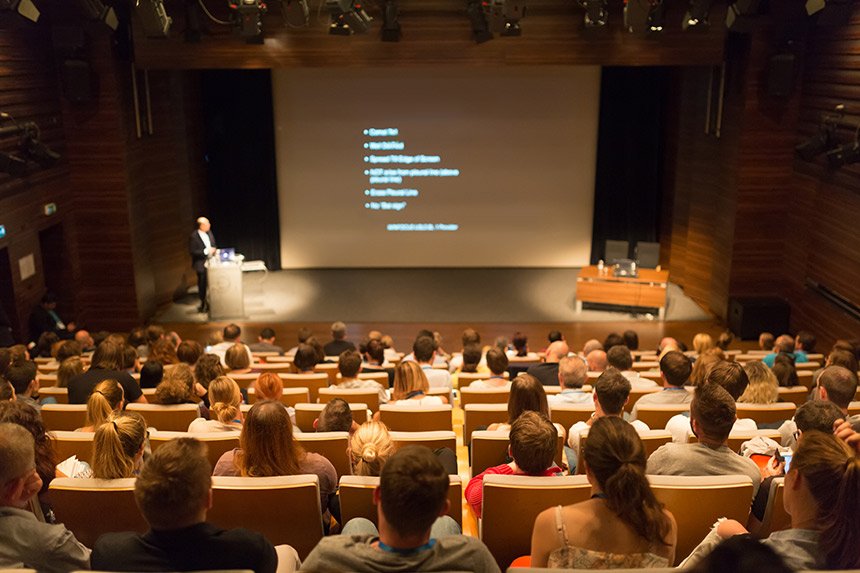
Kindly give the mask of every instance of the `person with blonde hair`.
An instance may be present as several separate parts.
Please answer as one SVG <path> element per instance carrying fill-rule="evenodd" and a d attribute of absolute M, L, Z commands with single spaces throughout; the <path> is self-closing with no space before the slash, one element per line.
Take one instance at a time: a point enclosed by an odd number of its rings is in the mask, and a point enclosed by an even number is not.
<path fill-rule="evenodd" d="M 247 350 L 243 344 L 237 343 L 226 349 L 225 353 L 224 362 L 227 367 L 229 372 L 234 373 L 247 373 L 251 371 L 251 360 Z"/>
<path fill-rule="evenodd" d="M 777 402 L 779 396 L 778 389 L 779 385 L 775 374 L 762 361 L 752 361 L 745 364 L 743 367 L 749 379 L 749 385 L 736 402 L 740 403 L 763 404 L 769 404 Z"/>
<path fill-rule="evenodd" d="M 99 479 L 113 479 L 134 477 L 139 471 L 141 466 L 148 432 L 144 418 L 136 412 L 119 412 L 111 414 L 106 422 L 96 429 L 93 442 L 92 471 L 93 477 Z"/>
<path fill-rule="evenodd" d="M 428 395 L 430 385 L 424 371 L 418 363 L 413 361 L 403 361 L 394 368 L 394 385 L 392 391 L 392 399 L 390 403 L 398 405 L 418 406 L 439 405 L 448 403 L 447 397 L 439 395 Z"/>
<path fill-rule="evenodd" d="M 704 333 L 697 333 L 693 339 L 693 349 L 699 356 L 709 350 L 716 347 L 710 334 Z"/>
<path fill-rule="evenodd" d="M 188 432 L 237 431 L 241 431 L 243 424 L 243 415 L 240 408 L 242 401 L 241 391 L 237 383 L 232 379 L 226 376 L 219 376 L 209 384 L 208 394 L 210 405 L 209 410 L 211 419 L 198 418 L 192 421 L 188 428 Z"/>
<path fill-rule="evenodd" d="M 724 353 L 719 348 L 711 348 L 698 356 L 693 365 L 689 381 L 689 385 L 694 386 L 698 386 L 704 383 L 707 378 L 710 371 L 713 367 L 725 360 Z"/>
<path fill-rule="evenodd" d="M 390 456 L 394 453 L 394 449 L 387 426 L 381 422 L 375 421 L 368 421 L 361 425 L 352 435 L 350 439 L 350 448 L 349 452 L 352 471 L 354 475 L 365 476 L 379 476 L 384 465 Z"/>
<path fill-rule="evenodd" d="M 94 432 L 103 424 L 107 421 L 112 413 L 121 411 L 124 406 L 124 393 L 122 387 L 116 380 L 110 379 L 103 381 L 96 385 L 87 401 L 87 407 L 84 427 L 75 430 L 81 432 Z"/>
<path fill-rule="evenodd" d="M 56 387 L 61 388 L 67 388 L 69 380 L 78 375 L 83 373 L 84 369 L 82 360 L 78 357 L 71 357 L 64 360 L 60 365 L 57 371 L 57 382 Z"/>

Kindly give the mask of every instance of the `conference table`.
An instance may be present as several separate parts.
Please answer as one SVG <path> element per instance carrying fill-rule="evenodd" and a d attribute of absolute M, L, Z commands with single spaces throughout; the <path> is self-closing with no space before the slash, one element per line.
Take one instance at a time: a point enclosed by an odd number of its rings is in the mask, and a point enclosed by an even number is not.
<path fill-rule="evenodd" d="M 576 312 L 581 312 L 583 303 L 592 303 L 653 309 L 658 309 L 658 315 L 662 320 L 665 316 L 669 271 L 640 268 L 636 277 L 613 277 L 611 266 L 604 267 L 603 272 L 596 266 L 588 266 L 581 269 L 577 279 L 576 296 Z"/>

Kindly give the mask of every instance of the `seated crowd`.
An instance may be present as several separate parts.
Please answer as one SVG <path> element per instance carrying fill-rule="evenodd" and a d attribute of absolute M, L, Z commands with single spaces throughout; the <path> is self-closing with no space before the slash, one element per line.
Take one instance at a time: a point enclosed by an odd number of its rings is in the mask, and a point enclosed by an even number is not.
<path fill-rule="evenodd" d="M 506 459 L 472 476 L 462 493 L 472 516 L 481 519 L 486 475 L 537 476 L 540 482 L 571 473 L 583 474 L 591 489 L 590 500 L 546 508 L 534 519 L 530 554 L 523 559 L 533 567 L 582 568 L 646 568 L 682 565 L 703 570 L 750 533 L 763 539 L 755 547 L 789 570 L 860 568 L 860 529 L 852 523 L 860 508 L 860 418 L 856 406 L 859 347 L 840 340 L 819 366 L 799 374 L 798 364 L 812 366 L 816 339 L 809 333 L 761 337 L 758 351 L 742 356 L 730 349 L 732 335 L 696 334 L 689 349 L 675 338 L 664 338 L 653 352 L 641 350 L 634 330 L 586 342 L 577 353 L 557 330 L 549 333 L 545 350 L 531 351 L 522 332 L 485 346 L 475 329 L 464 330 L 460 352 L 445 353 L 438 332 L 419 331 L 407 356 L 394 351 L 392 339 L 374 330 L 358 346 L 346 338 L 346 324 L 335 322 L 327 344 L 301 328 L 296 346 L 285 351 L 272 328 L 263 329 L 253 344 L 244 344 L 238 325 L 224 327 L 220 340 L 206 346 L 152 326 L 124 335 L 81 331 L 43 332 L 31 348 L 20 345 L 0 350 L 0 566 L 63 572 L 90 568 L 111 571 L 175 571 L 221 569 L 264 571 L 496 571 L 508 567 L 450 517 L 449 476 L 459 474 L 456 452 L 448 447 L 398 446 L 378 410 L 359 425 L 347 400 L 350 391 L 365 390 L 382 403 L 415 410 L 456 404 L 461 390 L 502 394 L 507 406 L 494 422 L 478 428 L 501 433 L 508 444 Z M 270 477 L 297 475 L 316 476 L 324 538 L 302 559 L 290 545 L 273 546 L 262 534 L 245 529 L 223 529 L 206 520 L 213 505 L 213 476 Z M 308 381 L 330 362 L 332 389 L 347 392 L 322 404 L 311 429 L 346 435 L 346 472 L 379 480 L 372 494 L 377 518 L 342 519 L 336 459 L 308 450 L 296 421 L 297 408 L 285 403 L 285 378 L 265 366 L 267 356 L 290 356 L 289 368 Z M 752 483 L 749 521 L 720 520 L 690 555 L 678 554 L 677 518 L 658 500 L 647 476 L 740 476 Z M 134 478 L 134 498 L 149 530 L 143 533 L 117 531 L 100 536 L 91 549 L 79 542 L 52 507 L 50 484 L 57 477 L 111 479 Z M 58 460 L 53 439 L 42 420 L 56 400 L 40 394 L 45 363 L 56 371 L 54 386 L 66 389 L 67 403 L 85 405 L 85 418 L 75 432 L 92 437 L 92 456 Z M 155 429 L 130 403 L 190 406 L 196 416 L 184 434 L 153 448 L 149 438 Z M 774 532 L 762 530 L 774 480 L 781 480 L 789 528 Z M 802 398 L 781 420 L 755 421 L 755 409 L 779 404 L 786 391 Z M 234 436 L 238 444 L 209 462 L 204 436 Z M 553 410 L 581 409 L 588 415 L 566 428 L 553 419 Z M 660 432 L 663 443 L 649 452 L 643 438 Z M 671 414 L 649 426 L 655 409 Z M 728 445 L 738 435 L 746 436 L 740 447 Z"/>

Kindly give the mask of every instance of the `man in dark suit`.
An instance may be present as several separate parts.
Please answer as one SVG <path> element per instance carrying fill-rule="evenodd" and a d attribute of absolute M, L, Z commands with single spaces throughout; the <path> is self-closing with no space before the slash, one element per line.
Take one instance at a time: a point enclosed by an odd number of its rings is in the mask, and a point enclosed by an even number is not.
<path fill-rule="evenodd" d="M 205 217 L 201 217 L 197 219 L 198 229 L 191 234 L 189 241 L 189 250 L 192 260 L 192 266 L 197 274 L 198 282 L 198 289 L 200 300 L 199 312 L 204 312 L 208 311 L 207 292 L 208 285 L 206 263 L 207 259 L 215 253 L 216 247 L 215 239 L 211 229 L 210 221 Z"/>

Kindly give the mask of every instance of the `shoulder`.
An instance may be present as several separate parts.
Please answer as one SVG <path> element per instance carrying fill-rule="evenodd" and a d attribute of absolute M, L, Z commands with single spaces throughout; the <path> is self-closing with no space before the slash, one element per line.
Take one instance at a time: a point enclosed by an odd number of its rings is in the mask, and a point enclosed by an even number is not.
<path fill-rule="evenodd" d="M 142 545 L 142 540 L 139 534 L 132 532 L 117 532 L 103 534 L 98 538 L 93 546 L 92 554 L 91 558 L 93 567 L 110 568 L 113 564 L 115 567 L 115 558 L 125 560 Z"/>
<path fill-rule="evenodd" d="M 237 448 L 236 449 L 230 450 L 221 455 L 213 470 L 213 476 L 236 476 L 240 475 L 240 471 L 235 465 L 235 458 L 241 450 Z"/>
<path fill-rule="evenodd" d="M 306 470 L 312 473 L 336 474 L 333 464 L 329 460 L 320 454 L 313 452 L 306 452 L 305 458 L 299 464 L 300 468 L 303 472 Z"/>

